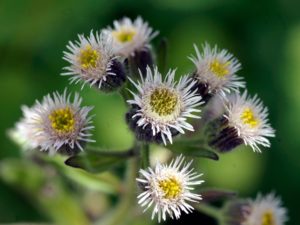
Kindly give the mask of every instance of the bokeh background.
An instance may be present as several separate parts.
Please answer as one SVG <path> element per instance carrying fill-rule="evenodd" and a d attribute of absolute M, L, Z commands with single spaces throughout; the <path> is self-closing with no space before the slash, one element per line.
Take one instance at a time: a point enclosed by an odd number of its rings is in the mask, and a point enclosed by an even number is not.
<path fill-rule="evenodd" d="M 202 159 L 198 165 L 205 174 L 206 185 L 238 190 L 241 196 L 256 196 L 257 192 L 265 193 L 273 191 L 281 195 L 285 206 L 289 209 L 290 224 L 300 224 L 299 210 L 300 168 L 300 87 L 300 1 L 294 0 L 185 0 L 157 0 L 135 1 L 131 0 L 87 1 L 72 0 L 54 1 L 20 0 L 0 0 L 0 90 L 1 94 L 0 103 L 1 112 L 0 161 L 20 158 L 20 149 L 7 138 L 6 132 L 21 116 L 21 104 L 31 105 L 47 93 L 56 90 L 62 91 L 68 84 L 67 79 L 59 75 L 66 64 L 62 59 L 62 53 L 68 40 L 75 40 L 78 33 L 88 34 L 91 29 L 97 30 L 112 24 L 113 20 L 126 16 L 134 18 L 140 14 L 155 29 L 160 31 L 159 37 L 154 40 L 154 46 L 158 45 L 160 39 L 165 36 L 169 42 L 168 67 L 177 68 L 178 75 L 191 71 L 192 64 L 186 57 L 193 53 L 193 43 L 200 45 L 206 41 L 228 49 L 241 61 L 243 68 L 239 75 L 244 76 L 250 93 L 259 95 L 270 109 L 270 120 L 276 131 L 276 138 L 272 140 L 272 147 L 261 154 L 254 153 L 248 148 L 240 148 L 226 155 L 222 155 L 219 162 Z M 123 149 L 131 145 L 133 139 L 123 120 L 126 107 L 119 96 L 114 94 L 104 95 L 86 87 L 81 93 L 86 105 L 95 105 L 95 137 L 100 146 L 110 149 Z M 24 172 L 21 185 L 11 185 L 8 179 L 0 179 L 0 223 L 49 221 L 49 217 L 39 207 L 34 198 L 27 195 L 22 186 L 31 182 L 30 176 Z M 105 204 L 105 198 L 100 196 L 96 204 L 101 211 L 101 205 Z M 81 90 L 79 86 L 68 86 L 69 90 Z M 11 166 L 13 171 L 19 165 L 16 160 L 15 166 Z M 12 172 L 1 170 L 1 174 Z M 91 195 L 86 197 L 96 201 Z"/>

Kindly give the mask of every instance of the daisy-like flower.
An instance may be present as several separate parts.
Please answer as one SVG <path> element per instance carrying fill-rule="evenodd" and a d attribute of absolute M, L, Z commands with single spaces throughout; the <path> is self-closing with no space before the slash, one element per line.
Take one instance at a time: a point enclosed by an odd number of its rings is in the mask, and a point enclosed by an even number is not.
<path fill-rule="evenodd" d="M 238 199 L 227 202 L 223 210 L 224 214 L 223 219 L 226 225 L 283 225 L 287 220 L 287 211 L 282 205 L 281 199 L 273 194 L 275 193 L 271 193 L 263 197 L 259 193 L 255 200 L 249 199 L 250 200 L 242 199 Z"/>
<path fill-rule="evenodd" d="M 122 56 L 126 58 L 138 52 L 143 50 L 147 51 L 150 47 L 149 43 L 159 32 L 153 32 L 152 28 L 148 26 L 148 23 L 143 21 L 142 17 L 138 17 L 133 21 L 125 16 L 124 18 L 118 21 L 114 21 L 114 28 L 109 27 L 103 31 L 108 34 L 113 40 L 113 46 L 115 54 Z"/>
<path fill-rule="evenodd" d="M 194 77 L 197 81 L 197 85 L 198 91 L 205 101 L 209 101 L 210 97 L 216 94 L 221 94 L 221 96 L 224 96 L 231 91 L 238 91 L 239 88 L 243 88 L 246 84 L 241 80 L 243 79 L 235 74 L 241 69 L 241 65 L 237 59 L 230 53 L 226 49 L 219 50 L 216 45 L 213 49 L 206 43 L 203 47 L 203 53 L 201 53 L 195 44 L 194 47 L 196 52 L 196 56 L 189 57 L 196 67 L 196 71 L 194 73 Z"/>
<path fill-rule="evenodd" d="M 193 207 L 187 202 L 198 202 L 202 199 L 201 195 L 190 192 L 195 188 L 193 186 L 202 184 L 204 181 L 198 178 L 203 175 L 196 172 L 190 167 L 193 161 L 187 162 L 189 163 L 184 162 L 184 157 L 179 156 L 168 165 L 157 163 L 154 169 L 150 168 L 146 170 L 140 169 L 140 178 L 136 179 L 144 191 L 138 196 L 138 204 L 145 208 L 144 212 L 152 206 L 154 207 L 152 214 L 152 220 L 158 214 L 158 221 L 165 220 L 168 213 L 172 219 L 174 218 L 178 219 L 181 215 L 181 210 L 187 214 L 193 211 Z"/>
<path fill-rule="evenodd" d="M 102 33 L 98 33 L 94 34 L 91 30 L 89 37 L 84 37 L 84 35 L 78 35 L 79 40 L 73 43 L 71 40 L 67 46 L 68 52 L 64 51 L 64 55 L 63 59 L 69 62 L 70 66 L 64 68 L 65 72 L 62 73 L 62 75 L 70 76 L 70 82 L 73 83 L 83 82 L 82 88 L 86 84 L 90 84 L 90 86 L 95 86 L 100 89 L 104 91 L 111 91 L 119 87 L 124 83 L 126 79 L 125 70 L 123 65 L 113 53 L 112 40 L 107 36 Z"/>
<path fill-rule="evenodd" d="M 126 101 L 133 106 L 126 116 L 127 122 L 132 130 L 134 131 L 138 139 L 149 142 L 155 141 L 157 142 L 167 144 L 167 140 L 172 144 L 172 137 L 180 133 L 185 134 L 184 129 L 191 131 L 194 131 L 193 126 L 186 121 L 187 117 L 197 118 L 201 118 L 197 115 L 192 114 L 201 112 L 196 107 L 202 104 L 201 97 L 195 94 L 197 90 L 191 91 L 191 88 L 196 84 L 187 76 L 182 76 L 178 82 L 174 81 L 175 70 L 170 70 L 164 79 L 158 71 L 157 66 L 153 71 L 147 66 L 147 72 L 145 80 L 141 73 L 141 81 L 137 82 L 130 80 L 137 89 L 138 93 L 132 92 L 134 99 Z"/>
<path fill-rule="evenodd" d="M 41 150 L 47 151 L 51 154 L 55 153 L 56 151 L 65 152 L 69 154 L 74 154 L 79 150 L 83 150 L 83 144 L 94 141 L 90 139 L 91 134 L 88 132 L 95 127 L 91 126 L 92 121 L 88 114 L 93 107 L 80 107 L 82 99 L 80 98 L 78 93 L 76 93 L 72 102 L 70 101 L 71 95 L 67 95 L 66 89 L 62 95 L 55 91 L 52 96 L 49 94 L 43 98 L 42 102 L 37 101 L 34 107 L 30 108 L 25 118 L 26 118 L 21 125 L 26 128 L 26 132 L 29 132 L 27 137 L 32 139 L 27 141 L 32 142 L 34 148 L 38 148 Z"/>
<path fill-rule="evenodd" d="M 24 150 L 30 150 L 38 148 L 40 144 L 43 140 L 42 138 L 38 138 L 35 136 L 35 132 L 31 129 L 30 123 L 32 118 L 34 114 L 34 108 L 37 106 L 35 105 L 30 108 L 26 106 L 22 106 L 21 108 L 23 113 L 23 117 L 16 124 L 14 128 L 8 130 L 8 134 L 10 138 Z"/>
<path fill-rule="evenodd" d="M 228 103 L 225 105 L 226 111 L 224 115 L 223 124 L 220 125 L 221 130 L 215 137 L 210 144 L 215 147 L 221 151 L 228 151 L 243 143 L 250 146 L 254 151 L 261 152 L 261 151 L 258 145 L 261 145 L 265 147 L 270 147 L 270 143 L 267 137 L 275 137 L 275 131 L 270 125 L 268 121 L 268 111 L 267 107 L 264 107 L 262 102 L 256 95 L 252 98 L 247 95 L 247 90 L 241 95 L 237 94 L 237 93 L 230 98 Z"/>
<path fill-rule="evenodd" d="M 282 206 L 282 202 L 280 198 L 276 197 L 272 192 L 264 197 L 263 196 L 259 194 L 255 200 L 250 200 L 249 205 L 244 215 L 244 221 L 240 224 L 243 225 L 284 225 L 284 224 L 287 220 L 287 210 Z"/>

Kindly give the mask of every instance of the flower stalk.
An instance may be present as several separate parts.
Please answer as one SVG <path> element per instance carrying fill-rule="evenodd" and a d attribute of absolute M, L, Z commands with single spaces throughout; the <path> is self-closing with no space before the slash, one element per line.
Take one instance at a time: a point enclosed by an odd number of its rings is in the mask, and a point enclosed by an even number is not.
<path fill-rule="evenodd" d="M 125 224 L 128 219 L 129 217 L 130 219 L 131 212 L 134 207 L 136 199 L 135 192 L 136 194 L 136 182 L 135 180 L 137 176 L 138 164 L 138 159 L 139 158 L 135 157 L 127 161 L 127 171 L 124 191 L 121 195 L 120 197 L 120 201 L 114 210 L 109 214 L 107 218 L 96 223 L 95 225 L 120 225 Z"/>
<path fill-rule="evenodd" d="M 144 169 L 149 167 L 150 165 L 150 157 L 149 159 L 150 155 L 149 156 L 150 152 L 149 148 L 150 148 L 149 144 L 145 143 L 143 145 L 142 143 L 141 154 L 141 164 L 142 162 L 141 168 L 145 168 Z"/>

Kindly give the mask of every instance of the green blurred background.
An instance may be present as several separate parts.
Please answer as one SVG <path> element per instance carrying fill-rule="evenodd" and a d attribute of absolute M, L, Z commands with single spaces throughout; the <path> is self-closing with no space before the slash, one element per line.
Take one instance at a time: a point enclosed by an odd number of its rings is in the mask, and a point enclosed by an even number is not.
<path fill-rule="evenodd" d="M 258 191 L 265 193 L 273 191 L 281 195 L 285 205 L 289 210 L 290 224 L 300 224 L 299 210 L 300 168 L 300 116 L 300 16 L 299 12 L 300 1 L 294 0 L 229 0 L 225 1 L 213 0 L 148 0 L 144 1 L 122 0 L 98 1 L 70 1 L 0 0 L 0 7 L 0 74 L 1 96 L 0 100 L 1 112 L 0 160 L 21 157 L 18 148 L 7 138 L 6 130 L 14 125 L 21 115 L 20 104 L 32 105 L 35 99 L 55 90 L 62 91 L 68 83 L 67 79 L 59 75 L 66 63 L 62 59 L 62 53 L 68 40 L 75 40 L 78 33 L 88 34 L 91 29 L 97 30 L 112 24 L 113 20 L 126 16 L 134 18 L 140 14 L 155 29 L 160 30 L 160 36 L 153 42 L 156 46 L 161 38 L 166 37 L 169 41 L 169 50 L 168 67 L 178 68 L 177 72 L 181 74 L 189 72 L 193 66 L 186 57 L 193 53 L 192 43 L 200 45 L 206 41 L 228 49 L 241 61 L 243 68 L 240 75 L 245 77 L 250 93 L 259 95 L 270 110 L 270 120 L 276 131 L 276 138 L 272 140 L 272 147 L 261 154 L 254 153 L 249 149 L 241 148 L 231 153 L 221 156 L 220 162 L 214 162 L 204 159 L 198 165 L 204 173 L 207 186 L 223 187 L 238 190 L 241 195 L 254 197 Z M 107 148 L 122 149 L 131 145 L 133 139 L 126 126 L 123 119 L 126 107 L 118 95 L 103 95 L 92 89 L 86 88 L 81 92 L 85 105 L 95 105 L 95 137 L 99 145 Z M 46 218 L 38 209 L 34 202 L 23 194 L 22 187 L 13 188 L 0 180 L 0 222 L 42 221 Z M 81 90 L 79 86 L 68 86 L 68 90 Z"/>

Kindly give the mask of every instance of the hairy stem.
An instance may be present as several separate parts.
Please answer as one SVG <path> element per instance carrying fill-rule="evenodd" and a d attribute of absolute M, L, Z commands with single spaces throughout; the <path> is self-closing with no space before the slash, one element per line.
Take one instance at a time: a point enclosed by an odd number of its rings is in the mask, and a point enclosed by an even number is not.
<path fill-rule="evenodd" d="M 127 84 L 123 86 L 119 91 L 119 93 L 123 99 L 126 105 L 128 99 L 130 99 L 130 94 L 127 89 L 128 87 L 127 88 L 128 85 Z"/>
<path fill-rule="evenodd" d="M 126 187 L 120 198 L 120 202 L 119 203 L 114 210 L 107 218 L 103 220 L 99 223 L 96 224 L 98 225 L 120 225 L 125 224 L 130 216 L 132 210 L 135 204 L 136 194 L 136 181 L 138 166 L 138 159 L 139 158 L 135 157 L 134 158 L 127 161 Z"/>
<path fill-rule="evenodd" d="M 142 145 L 141 154 L 141 163 L 142 163 L 141 167 L 144 168 L 148 168 L 150 165 L 149 152 L 150 154 L 149 149 L 149 144 L 146 143 Z"/>

